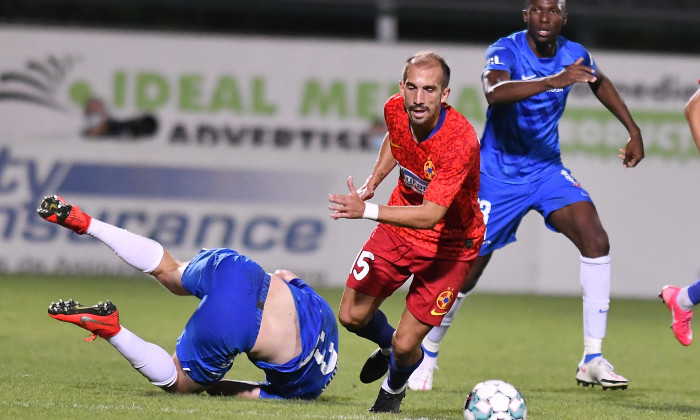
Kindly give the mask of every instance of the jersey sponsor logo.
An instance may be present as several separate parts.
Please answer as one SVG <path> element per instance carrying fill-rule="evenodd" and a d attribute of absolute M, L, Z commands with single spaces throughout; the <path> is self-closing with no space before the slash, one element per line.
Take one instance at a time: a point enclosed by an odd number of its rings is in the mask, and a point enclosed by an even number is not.
<path fill-rule="evenodd" d="M 532 75 L 526 76 L 525 75 L 521 76 L 521 79 L 524 80 L 529 80 L 533 79 L 537 77 L 536 75 Z"/>
<path fill-rule="evenodd" d="M 431 315 L 437 316 L 441 316 L 446 314 L 450 305 L 454 298 L 454 294 L 451 288 L 449 288 L 442 292 L 438 297 L 436 301 L 437 310 L 432 308 Z"/>
<path fill-rule="evenodd" d="M 429 182 L 424 180 L 417 175 L 401 165 L 401 172 L 403 175 L 403 181 L 406 186 L 419 194 L 424 195 L 427 188 Z"/>
<path fill-rule="evenodd" d="M 424 165 L 424 175 L 428 180 L 432 180 L 432 179 L 435 174 L 435 167 L 432 161 L 428 158 Z"/>

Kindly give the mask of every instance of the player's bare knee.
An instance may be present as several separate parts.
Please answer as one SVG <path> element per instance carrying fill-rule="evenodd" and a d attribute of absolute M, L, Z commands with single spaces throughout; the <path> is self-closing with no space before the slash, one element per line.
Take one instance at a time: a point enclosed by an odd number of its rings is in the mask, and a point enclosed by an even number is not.
<path fill-rule="evenodd" d="M 169 393 L 178 394 L 191 394 L 200 393 L 206 390 L 207 387 L 195 382 L 183 373 L 179 373 L 177 379 L 173 385 L 169 386 L 161 386 L 160 388 Z"/>
<path fill-rule="evenodd" d="M 421 341 L 416 341 L 410 337 L 406 337 L 394 334 L 392 341 L 392 347 L 396 357 L 400 363 L 420 356 L 421 351 L 420 346 Z"/>
<path fill-rule="evenodd" d="M 368 317 L 353 311 L 352 308 L 344 308 L 341 306 L 338 313 L 338 320 L 342 326 L 346 328 L 349 331 L 354 331 L 359 329 L 363 327 L 368 323 L 369 319 Z"/>
<path fill-rule="evenodd" d="M 610 245 L 607 233 L 603 230 L 587 235 L 583 238 L 580 247 L 581 255 L 588 258 L 598 258 L 609 254 L 610 250 Z"/>
<path fill-rule="evenodd" d="M 189 295 L 190 293 L 184 289 L 182 282 L 182 274 L 187 264 L 185 263 L 175 262 L 174 259 L 172 264 L 161 264 L 157 269 L 150 273 L 157 281 L 173 294 L 183 296 Z"/>
<path fill-rule="evenodd" d="M 169 386 L 160 386 L 161 389 L 168 393 L 177 394 L 185 394 L 190 392 L 184 388 L 182 385 L 182 381 L 180 381 L 178 377 L 178 379 L 173 385 Z"/>

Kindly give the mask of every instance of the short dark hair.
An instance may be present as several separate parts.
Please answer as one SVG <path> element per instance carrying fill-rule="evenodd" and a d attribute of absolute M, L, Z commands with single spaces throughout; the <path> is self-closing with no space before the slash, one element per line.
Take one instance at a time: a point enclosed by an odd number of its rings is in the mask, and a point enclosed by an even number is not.
<path fill-rule="evenodd" d="M 566 0 L 559 0 L 557 1 L 559 6 L 562 11 L 566 11 Z M 527 10 L 530 5 L 532 1 L 533 0 L 525 0 L 524 9 L 525 10 Z"/>
<path fill-rule="evenodd" d="M 442 69 L 443 75 L 441 83 L 443 90 L 448 87 L 450 79 L 450 69 L 446 62 L 442 57 L 432 50 L 422 50 L 408 58 L 404 66 L 402 77 L 402 80 L 405 84 L 407 77 L 407 73 L 409 65 L 414 64 L 422 64 L 430 61 L 434 61 L 438 63 Z"/>

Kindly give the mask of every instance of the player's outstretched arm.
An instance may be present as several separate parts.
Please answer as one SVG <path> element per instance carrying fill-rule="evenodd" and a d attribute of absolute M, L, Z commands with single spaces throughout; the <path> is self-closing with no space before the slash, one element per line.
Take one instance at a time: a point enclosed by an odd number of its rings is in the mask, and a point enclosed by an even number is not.
<path fill-rule="evenodd" d="M 482 77 L 482 82 L 485 95 L 489 105 L 496 105 L 514 103 L 551 89 L 566 87 L 575 83 L 591 83 L 596 81 L 596 77 L 592 68 L 582 65 L 583 58 L 579 58 L 575 63 L 567 67 L 557 74 L 550 76 L 527 80 L 512 80 L 509 72 L 502 70 L 490 70 L 485 72 Z"/>
<path fill-rule="evenodd" d="M 424 199 L 423 204 L 415 206 L 378 206 L 374 204 L 365 202 L 358 194 L 353 183 L 352 177 L 348 177 L 348 184 L 349 194 L 329 194 L 329 201 L 334 204 L 329 205 L 329 209 L 333 211 L 330 216 L 336 220 L 342 218 L 355 219 L 364 218 L 403 227 L 418 229 L 432 229 L 445 215 L 447 208 Z"/>
<path fill-rule="evenodd" d="M 598 68 L 598 76 L 596 82 L 589 84 L 592 90 L 598 99 L 626 128 L 630 136 L 624 149 L 620 149 L 620 153 L 619 157 L 623 160 L 623 166 L 631 168 L 636 166 L 644 157 L 644 148 L 642 138 L 641 131 L 633 119 L 626 105 L 619 95 L 613 83 Z"/>
<path fill-rule="evenodd" d="M 692 136 L 699 151 L 700 151 L 700 88 L 695 93 L 689 100 L 685 106 L 684 110 L 686 118 L 689 124 Z"/>

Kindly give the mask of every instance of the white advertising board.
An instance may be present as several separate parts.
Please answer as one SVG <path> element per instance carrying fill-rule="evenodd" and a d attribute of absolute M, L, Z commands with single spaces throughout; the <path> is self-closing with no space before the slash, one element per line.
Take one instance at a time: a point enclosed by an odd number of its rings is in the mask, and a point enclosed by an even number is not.
<path fill-rule="evenodd" d="M 285 268 L 296 271 L 312 284 L 342 285 L 354 258 L 374 225 L 371 221 L 333 221 L 329 216 L 327 194 L 346 191 L 346 177 L 353 176 L 358 187 L 367 177 L 377 154 L 368 130 L 373 120 L 381 117 L 383 101 L 396 90 L 405 59 L 420 49 L 433 48 L 446 58 L 452 69 L 450 102 L 481 131 L 486 107 L 480 83 L 486 45 L 394 44 L 291 39 L 1 27 L 0 40 L 6 47 L 0 74 L 0 272 L 36 272 L 136 274 L 101 244 L 42 221 L 34 212 L 43 195 L 59 193 L 96 217 L 159 240 L 176 256 L 185 260 L 200 249 L 226 245 L 252 257 L 267 269 Z M 573 90 L 561 128 L 564 162 L 593 197 L 612 241 L 614 296 L 650 296 L 666 282 L 690 283 L 698 273 L 700 227 L 691 216 L 700 203 L 696 185 L 699 157 L 682 114 L 682 106 L 697 86 L 700 69 L 698 57 L 646 55 L 591 51 L 602 69 L 616 84 L 643 131 L 648 156 L 637 169 L 623 170 L 617 155 L 627 138 L 624 129 L 583 85 Z M 478 290 L 579 295 L 577 251 L 566 239 L 545 229 L 538 214 L 526 217 L 516 243 L 496 253 Z M 124 123 L 151 118 L 138 137 L 87 135 L 83 104 L 90 96 L 102 99 L 114 120 Z M 376 201 L 386 199 L 395 182 L 395 174 L 387 178 Z"/>

